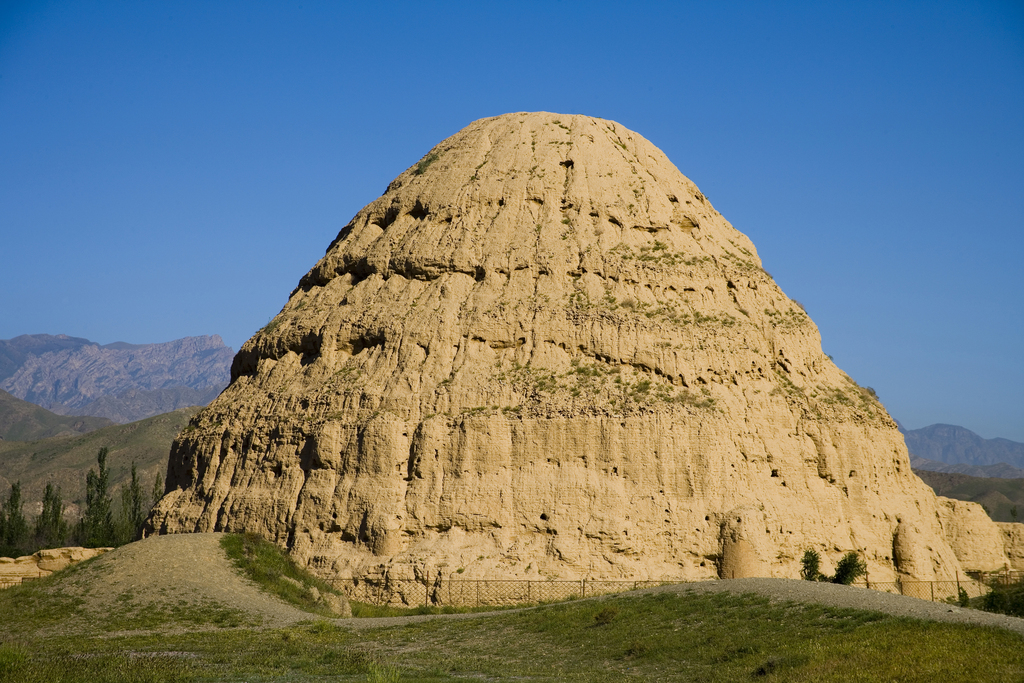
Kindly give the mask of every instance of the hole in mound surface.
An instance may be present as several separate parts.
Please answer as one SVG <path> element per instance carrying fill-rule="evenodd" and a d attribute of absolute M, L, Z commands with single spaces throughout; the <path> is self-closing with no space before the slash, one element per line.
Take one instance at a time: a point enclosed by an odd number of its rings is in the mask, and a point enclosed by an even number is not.
<path fill-rule="evenodd" d="M 417 199 L 415 205 L 407 214 L 416 219 L 423 219 L 428 215 L 429 211 L 423 205 L 419 199 Z"/>

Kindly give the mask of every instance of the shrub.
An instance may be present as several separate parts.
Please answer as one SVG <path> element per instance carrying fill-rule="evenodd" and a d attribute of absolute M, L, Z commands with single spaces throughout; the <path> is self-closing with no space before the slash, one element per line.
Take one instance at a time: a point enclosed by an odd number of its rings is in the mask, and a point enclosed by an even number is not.
<path fill-rule="evenodd" d="M 1000 613 L 1024 618 L 1024 585 L 1019 584 L 1011 586 L 994 586 L 991 591 L 982 597 L 979 605 L 981 609 L 990 612 Z"/>
<path fill-rule="evenodd" d="M 812 549 L 807 549 L 801 560 L 801 579 L 812 581 L 819 581 L 823 576 L 820 571 L 820 557 L 819 553 Z"/>
<path fill-rule="evenodd" d="M 836 567 L 836 575 L 829 577 L 820 572 L 820 556 L 818 552 L 812 549 L 807 549 L 804 554 L 801 561 L 801 579 L 812 581 L 828 582 L 845 585 L 850 585 L 858 578 L 866 574 L 866 564 L 855 551 L 848 552 L 839 562 Z"/>
<path fill-rule="evenodd" d="M 859 577 L 865 575 L 867 570 L 865 561 L 861 560 L 857 553 L 850 551 L 839 562 L 836 567 L 836 574 L 829 580 L 833 583 L 845 585 L 850 585 Z"/>

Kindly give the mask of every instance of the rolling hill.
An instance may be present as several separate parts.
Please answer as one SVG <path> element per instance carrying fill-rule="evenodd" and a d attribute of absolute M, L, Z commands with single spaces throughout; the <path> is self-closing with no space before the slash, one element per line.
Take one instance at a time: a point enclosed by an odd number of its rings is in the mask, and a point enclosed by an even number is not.
<path fill-rule="evenodd" d="M 111 420 L 102 417 L 80 416 L 66 416 L 58 415 L 30 402 L 21 400 L 0 389 L 0 440 L 11 441 L 29 441 L 59 436 L 71 436 L 85 433 L 114 424 Z"/>
<path fill-rule="evenodd" d="M 189 407 L 124 425 L 111 425 L 85 434 L 55 437 L 28 442 L 0 441 L 0 500 L 5 500 L 12 482 L 20 480 L 26 515 L 31 518 L 39 513 L 45 484 L 50 481 L 61 487 L 63 499 L 68 508 L 66 513 L 69 518 L 75 518 L 84 504 L 86 472 L 96 467 L 96 455 L 103 446 L 109 448 L 108 463 L 111 487 L 114 492 L 130 479 L 131 463 L 135 461 L 139 476 L 148 494 L 156 477 L 165 475 L 171 442 L 199 408 Z"/>

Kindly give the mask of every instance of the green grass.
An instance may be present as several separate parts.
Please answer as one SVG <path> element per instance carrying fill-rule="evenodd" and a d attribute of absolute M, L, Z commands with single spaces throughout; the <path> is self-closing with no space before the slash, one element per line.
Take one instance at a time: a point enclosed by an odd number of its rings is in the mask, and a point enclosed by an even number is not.
<path fill-rule="evenodd" d="M 754 681 L 1012 681 L 1024 677 L 1024 636 L 994 629 L 922 622 L 865 612 L 795 604 L 774 604 L 763 598 L 722 593 L 705 595 L 664 593 L 575 601 L 526 610 L 454 620 L 441 618 L 394 627 L 351 630 L 339 622 L 317 621 L 279 630 L 233 629 L 115 637 L 41 637 L 0 627 L 0 680 L 39 681 L 314 681 L 445 681 L 466 680 L 567 681 Z"/>
<path fill-rule="evenodd" d="M 313 588 L 321 594 L 328 593 L 341 594 L 329 584 L 296 565 L 280 548 L 255 533 L 224 535 L 220 544 L 237 569 L 244 575 L 259 585 L 264 591 L 276 596 L 302 610 L 326 617 L 336 616 L 327 605 L 314 599 Z"/>

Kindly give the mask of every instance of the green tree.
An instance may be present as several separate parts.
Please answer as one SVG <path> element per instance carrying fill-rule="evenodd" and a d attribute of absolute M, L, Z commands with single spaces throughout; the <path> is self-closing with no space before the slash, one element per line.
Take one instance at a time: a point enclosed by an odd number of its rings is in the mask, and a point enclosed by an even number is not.
<path fill-rule="evenodd" d="M 97 456 L 99 472 L 89 469 L 86 480 L 86 510 L 79 526 L 79 539 L 85 547 L 107 547 L 115 544 L 116 538 L 112 512 L 112 503 L 109 491 L 109 472 L 106 468 L 107 447 L 102 447 Z"/>
<path fill-rule="evenodd" d="M 846 585 L 850 585 L 858 578 L 865 575 L 867 571 L 866 564 L 855 551 L 848 552 L 836 565 L 836 574 L 830 577 L 820 572 L 820 556 L 818 552 L 812 549 L 807 549 L 804 554 L 801 561 L 801 578 L 812 581 L 828 582 Z"/>
<path fill-rule="evenodd" d="M 36 544 L 43 548 L 50 548 L 61 547 L 65 544 L 69 530 L 68 525 L 64 518 L 61 491 L 59 487 L 54 487 L 52 483 L 48 482 L 45 487 L 42 512 L 36 520 L 35 527 Z"/>
<path fill-rule="evenodd" d="M 133 460 L 131 470 L 131 483 L 121 490 L 121 512 L 119 528 L 119 545 L 135 540 L 145 519 L 142 487 L 137 474 L 136 464 Z"/>
<path fill-rule="evenodd" d="M 856 552 L 850 551 L 839 562 L 836 566 L 836 574 L 829 580 L 833 583 L 848 585 L 852 584 L 857 578 L 866 574 L 867 570 L 866 564 L 859 556 Z"/>
<path fill-rule="evenodd" d="M 164 485 L 162 477 L 159 471 L 158 471 L 155 477 L 152 493 L 152 506 L 155 506 L 158 501 L 164 496 Z"/>
<path fill-rule="evenodd" d="M 27 551 L 29 536 L 29 528 L 23 513 L 21 496 L 20 481 L 12 484 L 11 491 L 7 500 L 0 511 L 0 556 L 18 557 Z"/>
<path fill-rule="evenodd" d="M 820 571 L 820 556 L 818 552 L 812 549 L 807 549 L 804 554 L 801 561 L 801 579 L 812 581 L 820 581 L 823 576 Z"/>

